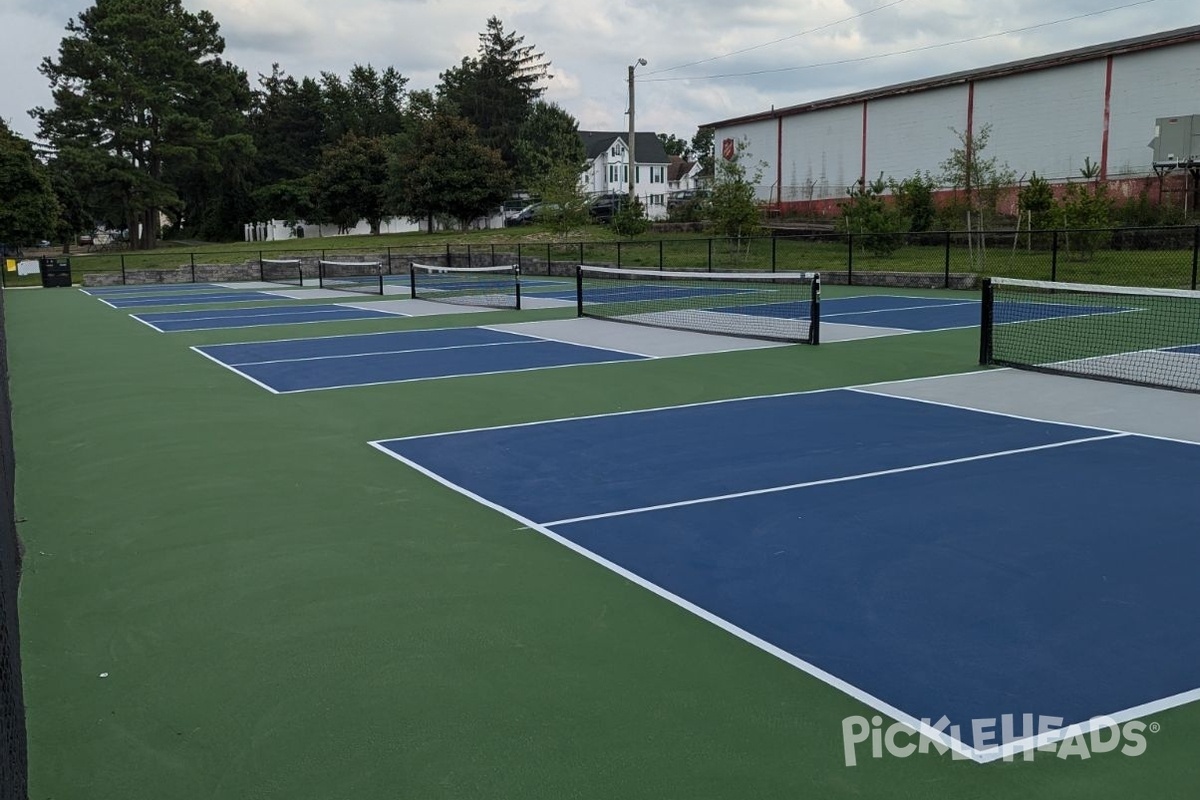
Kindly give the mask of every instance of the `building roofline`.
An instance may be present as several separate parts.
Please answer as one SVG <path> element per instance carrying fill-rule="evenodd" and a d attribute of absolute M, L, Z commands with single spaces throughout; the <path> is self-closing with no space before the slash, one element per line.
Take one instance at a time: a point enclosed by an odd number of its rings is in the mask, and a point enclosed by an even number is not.
<path fill-rule="evenodd" d="M 715 128 L 738 124 L 770 120 L 813 111 L 931 90 L 1089 61 L 1096 59 L 1200 41 L 1200 25 L 1197 25 L 1050 54 L 886 86 L 874 89 L 785 107 L 702 124 L 700 128 Z"/>

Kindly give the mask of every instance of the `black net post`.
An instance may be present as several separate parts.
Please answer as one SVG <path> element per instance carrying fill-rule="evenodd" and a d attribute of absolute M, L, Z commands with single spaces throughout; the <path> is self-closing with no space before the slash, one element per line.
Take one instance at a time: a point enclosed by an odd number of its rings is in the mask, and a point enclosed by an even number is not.
<path fill-rule="evenodd" d="M 982 283 L 981 312 L 981 331 L 979 361 L 981 365 L 991 364 L 992 359 L 992 337 L 993 303 L 994 294 L 990 278 L 984 278 Z"/>
<path fill-rule="evenodd" d="M 410 262 L 409 268 L 410 288 L 410 296 L 413 300 L 417 298 L 417 288 L 415 262 Z"/>
<path fill-rule="evenodd" d="M 519 264 L 514 266 L 514 275 L 516 310 L 521 310 L 521 284 L 520 277 L 521 273 Z"/>
<path fill-rule="evenodd" d="M 847 253 L 847 285 L 853 285 L 853 234 L 847 233 L 847 244 L 848 248 Z"/>
<path fill-rule="evenodd" d="M 577 266 L 576 271 L 577 312 L 577 316 L 584 317 L 584 303 L 583 280 L 583 275 L 582 266 Z"/>
<path fill-rule="evenodd" d="M 813 277 L 810 313 L 809 343 L 813 345 L 820 345 L 820 340 L 819 330 L 820 328 L 820 309 L 821 289 L 820 274 L 818 273 Z"/>

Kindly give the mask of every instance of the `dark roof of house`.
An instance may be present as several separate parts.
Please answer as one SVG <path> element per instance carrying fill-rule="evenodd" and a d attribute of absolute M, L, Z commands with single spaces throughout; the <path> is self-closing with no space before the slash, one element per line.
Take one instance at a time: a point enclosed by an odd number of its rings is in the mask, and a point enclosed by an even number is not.
<path fill-rule="evenodd" d="M 667 181 L 672 182 L 677 181 L 691 170 L 695 163 L 676 155 L 671 155 L 667 171 Z"/>
<path fill-rule="evenodd" d="M 855 104 L 874 99 L 913 93 L 1015 74 L 1035 71 L 1102 58 L 1186 43 L 1200 41 L 1200 26 L 1191 26 L 1173 30 L 1060 52 L 1052 54 L 887 86 L 862 92 L 834 97 L 704 124 L 699 127 L 709 128 L 774 119 L 827 108 Z"/>
<path fill-rule="evenodd" d="M 669 160 L 661 141 L 654 132 L 637 132 L 635 140 L 635 156 L 638 163 L 661 163 L 666 164 Z M 612 132 L 580 131 L 579 134 L 584 144 L 588 161 L 593 160 L 610 147 L 614 140 L 619 139 L 624 143 L 628 138 L 628 132 Z"/>

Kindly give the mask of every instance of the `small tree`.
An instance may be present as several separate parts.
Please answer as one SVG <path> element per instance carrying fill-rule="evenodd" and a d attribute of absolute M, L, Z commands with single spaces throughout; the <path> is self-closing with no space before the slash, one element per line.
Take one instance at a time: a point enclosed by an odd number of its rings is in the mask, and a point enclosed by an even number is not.
<path fill-rule="evenodd" d="M 1018 190 L 1018 210 L 1030 214 L 1031 227 L 1040 227 L 1046 215 L 1054 207 L 1054 196 L 1050 185 L 1048 181 L 1038 176 L 1034 170 L 1027 184 Z"/>
<path fill-rule="evenodd" d="M 1077 183 L 1068 185 L 1059 207 L 1063 226 L 1066 230 L 1066 249 L 1069 257 L 1078 260 L 1089 260 L 1094 254 L 1095 250 L 1107 244 L 1111 237 L 1111 232 L 1105 229 L 1110 223 L 1112 211 L 1112 199 L 1108 196 L 1106 183 L 1097 182 L 1092 185 Z M 1090 166 L 1085 164 L 1083 172 L 1086 178 Z"/>
<path fill-rule="evenodd" d="M 889 180 L 888 184 L 895 199 L 896 208 L 899 214 L 906 222 L 905 229 L 915 232 L 929 231 L 932 226 L 936 215 L 936 210 L 933 199 L 933 193 L 937 186 L 935 179 L 928 171 L 924 172 L 916 171 L 912 176 L 901 181 Z"/>
<path fill-rule="evenodd" d="M 986 245 L 985 232 L 996 215 L 1000 197 L 1005 190 L 1015 182 L 1016 174 L 1006 163 L 1000 163 L 997 156 L 983 157 L 991 136 L 991 124 L 984 124 L 977 132 L 952 130 L 959 141 L 959 146 L 951 149 L 950 155 L 941 165 L 943 183 L 963 192 L 966 208 L 968 235 L 968 243 L 972 250 L 972 257 L 978 266 L 982 266 Z"/>
<path fill-rule="evenodd" d="M 710 216 L 712 225 L 716 233 L 730 240 L 736 254 L 742 254 L 743 241 L 748 250 L 749 239 L 761 230 L 759 209 L 754 190 L 761 179 L 764 163 L 759 163 L 753 176 L 748 178 L 746 166 L 742 163 L 747 145 L 745 139 L 736 143 L 734 157 L 717 159 L 715 163 L 714 185 L 710 199 Z"/>
<path fill-rule="evenodd" d="M 636 197 L 630 202 L 622 203 L 613 215 L 611 221 L 612 229 L 621 236 L 636 236 L 646 232 L 650 224 L 640 200 Z"/>
<path fill-rule="evenodd" d="M 878 179 L 869 183 L 861 179 L 848 189 L 849 199 L 841 204 L 842 214 L 838 221 L 839 228 L 847 233 L 858 235 L 857 240 L 863 250 L 878 256 L 890 256 L 900 247 L 900 234 L 904 229 L 904 221 L 898 210 L 883 198 L 888 185 L 881 172 Z"/>
<path fill-rule="evenodd" d="M 586 224 L 589 220 L 588 207 L 588 199 L 580 186 L 578 165 L 563 161 L 549 167 L 546 173 L 530 187 L 543 202 L 537 221 L 547 224 L 556 232 L 565 234 Z"/>

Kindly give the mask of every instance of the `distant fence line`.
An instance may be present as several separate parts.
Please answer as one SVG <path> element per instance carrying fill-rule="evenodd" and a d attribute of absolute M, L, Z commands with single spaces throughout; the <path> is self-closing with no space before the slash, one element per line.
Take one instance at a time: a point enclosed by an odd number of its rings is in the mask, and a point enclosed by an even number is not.
<path fill-rule="evenodd" d="M 574 242 L 514 242 L 483 244 L 407 244 L 403 247 L 374 247 L 360 243 L 342 248 L 279 248 L 248 255 L 245 250 L 228 253 L 228 261 L 219 253 L 121 253 L 118 268 L 74 271 L 88 285 L 260 280 L 261 259 L 299 258 L 305 277 L 316 278 L 321 259 L 380 261 L 385 274 L 405 274 L 410 261 L 446 266 L 483 266 L 517 263 L 525 274 L 570 274 L 578 263 L 627 268 L 714 271 L 740 270 L 761 271 L 820 271 L 828 284 L 936 286 L 973 289 L 982 275 L 1168 288 L 1197 288 L 1197 267 L 1200 260 L 1200 226 L 1074 230 L 898 233 L 892 234 L 776 231 L 774 235 L 738 239 L 708 238 Z M 168 258 L 178 266 L 160 266 Z"/>

